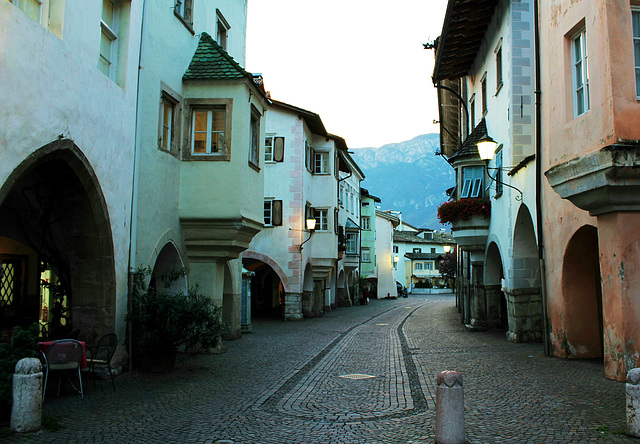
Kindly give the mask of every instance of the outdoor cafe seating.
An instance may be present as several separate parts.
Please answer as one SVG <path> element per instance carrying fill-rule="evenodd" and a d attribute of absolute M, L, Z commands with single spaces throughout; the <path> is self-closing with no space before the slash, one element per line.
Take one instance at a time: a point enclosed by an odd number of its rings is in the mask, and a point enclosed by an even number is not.
<path fill-rule="evenodd" d="M 59 372 L 58 388 L 57 397 L 60 393 L 62 375 L 65 371 L 77 373 L 78 385 L 79 389 L 74 386 L 69 375 L 68 376 L 71 385 L 81 394 L 81 398 L 84 399 L 84 394 L 82 384 L 81 370 L 87 367 L 85 348 L 85 343 L 74 339 L 62 339 L 60 340 L 39 342 L 38 347 L 44 363 L 43 366 L 45 370 L 45 378 L 42 397 L 43 403 L 44 401 L 48 382 L 51 372 Z"/>

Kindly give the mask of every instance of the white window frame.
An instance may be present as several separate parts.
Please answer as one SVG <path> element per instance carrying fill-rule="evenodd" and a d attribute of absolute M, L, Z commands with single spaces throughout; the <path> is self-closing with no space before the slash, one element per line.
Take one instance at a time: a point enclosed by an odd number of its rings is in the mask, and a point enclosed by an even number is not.
<path fill-rule="evenodd" d="M 218 8 L 216 11 L 217 20 L 216 27 L 216 40 L 219 45 L 226 51 L 228 51 L 228 43 L 229 31 L 231 27 Z"/>
<path fill-rule="evenodd" d="M 185 145 L 190 148 L 182 150 L 183 160 L 197 160 L 228 161 L 231 159 L 231 151 L 232 143 L 231 139 L 232 131 L 233 99 L 185 99 L 185 105 L 188 113 L 188 143 Z M 209 110 L 224 110 L 225 114 L 224 131 L 224 146 L 222 150 L 209 153 L 210 145 L 207 146 L 207 152 L 203 153 L 194 153 L 195 113 L 199 111 L 206 111 Z M 208 133 L 207 140 L 208 145 L 211 132 Z M 207 127 L 209 130 L 209 117 Z"/>
<path fill-rule="evenodd" d="M 371 249 L 369 248 L 362 248 L 361 251 L 361 261 L 364 263 L 371 263 Z"/>
<path fill-rule="evenodd" d="M 417 271 L 422 271 L 423 269 L 423 263 L 421 262 L 418 262 L 414 263 L 414 270 Z"/>
<path fill-rule="evenodd" d="M 631 8 L 631 13 L 632 35 L 633 43 L 634 61 L 635 73 L 636 95 L 636 99 L 640 101 L 640 8 Z M 638 29 L 634 29 L 633 25 L 634 21 L 634 17 L 638 17 Z"/>
<path fill-rule="evenodd" d="M 315 151 L 314 158 L 314 173 L 323 175 L 324 174 L 330 174 L 329 152 L 319 151 Z"/>
<path fill-rule="evenodd" d="M 420 248 L 413 248 L 412 252 L 415 253 L 422 253 L 422 249 Z"/>
<path fill-rule="evenodd" d="M 265 163 L 273 163 L 274 161 L 274 150 L 275 146 L 274 145 L 275 135 L 269 135 L 265 137 L 265 154 L 264 159 Z"/>
<path fill-rule="evenodd" d="M 45 27 L 48 27 L 49 11 L 49 0 L 8 0 L 33 20 L 39 23 Z M 38 9 L 35 14 L 28 6 L 33 6 Z"/>
<path fill-rule="evenodd" d="M 357 233 L 353 232 L 346 232 L 346 254 L 357 254 L 358 250 L 358 244 L 357 240 L 358 238 Z"/>
<path fill-rule="evenodd" d="M 119 33 L 119 16 L 120 14 L 119 5 L 110 0 L 103 0 L 103 10 L 100 23 L 101 33 L 100 39 L 99 62 L 98 66 L 101 72 L 111 79 L 115 81 L 117 73 L 118 31 Z M 113 16 L 112 23 L 105 22 L 104 17 L 104 4 L 108 2 L 112 4 L 112 14 Z M 107 39 L 109 43 L 108 55 L 103 52 L 102 43 L 103 39 Z M 106 64 L 106 73 L 103 64 Z"/>
<path fill-rule="evenodd" d="M 316 220 L 316 226 L 315 231 L 325 232 L 330 230 L 329 221 L 329 208 L 314 208 L 313 211 L 314 217 Z"/>
<path fill-rule="evenodd" d="M 369 216 L 362 216 L 361 219 L 362 230 L 370 231 L 371 229 L 371 217 Z"/>
<path fill-rule="evenodd" d="M 191 110 L 191 156 L 223 156 L 229 149 L 226 138 L 227 114 L 223 106 L 210 106 L 212 107 L 195 108 Z M 197 131 L 206 133 L 207 136 L 205 140 L 205 153 L 195 153 L 195 146 L 196 124 L 196 118 L 195 118 L 197 111 L 198 113 L 207 112 L 207 127 L 206 131 Z M 213 112 L 224 112 L 225 120 L 222 131 L 213 131 Z M 222 148 L 217 151 L 211 151 L 211 135 L 215 133 L 222 137 Z"/>
<path fill-rule="evenodd" d="M 424 264 L 425 270 L 432 270 L 434 269 L 434 265 L 433 262 L 425 262 Z"/>
<path fill-rule="evenodd" d="M 184 23 L 190 26 L 193 24 L 193 0 L 175 0 L 174 11 L 175 15 L 179 17 Z"/>
<path fill-rule="evenodd" d="M 586 28 L 584 28 L 571 37 L 571 57 L 572 79 L 572 92 L 574 113 L 574 117 L 578 117 L 584 114 L 590 110 L 590 95 L 589 84 L 588 61 L 587 41 L 586 36 Z M 578 47 L 581 50 L 579 55 L 577 51 Z"/>

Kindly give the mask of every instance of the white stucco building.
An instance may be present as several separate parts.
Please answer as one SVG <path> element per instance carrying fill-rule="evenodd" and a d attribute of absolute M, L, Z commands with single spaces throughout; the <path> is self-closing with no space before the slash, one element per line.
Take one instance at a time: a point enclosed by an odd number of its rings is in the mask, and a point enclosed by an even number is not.
<path fill-rule="evenodd" d="M 393 242 L 393 231 L 399 224 L 399 218 L 389 211 L 383 211 L 376 209 L 375 214 L 376 222 L 375 245 L 377 273 L 377 298 L 393 297 L 397 297 L 396 276 L 396 271 L 394 267 Z"/>
<path fill-rule="evenodd" d="M 338 201 L 338 179 L 343 176 L 353 188 L 362 175 L 346 152 L 347 148 L 343 138 L 327 133 L 319 115 L 283 102 L 273 101 L 267 116 L 265 135 L 264 229 L 252 242 L 249 249 L 242 254 L 245 269 L 255 272 L 251 288 L 251 304 L 254 316 L 260 314 L 292 320 L 322 315 L 323 311 L 337 307 L 337 294 L 348 295 L 347 285 L 354 270 L 352 262 L 340 261 L 339 242 L 342 227 Z M 314 230 L 308 230 L 305 223 L 308 218 L 314 219 L 316 223 Z M 353 207 L 345 211 L 353 217 Z"/>
<path fill-rule="evenodd" d="M 73 9 L 74 1 L 52 0 L 46 2 L 0 2 L 0 135 L 0 284 L 1 328 L 39 321 L 42 334 L 66 334 L 71 328 L 80 329 L 85 340 L 92 343 L 105 332 L 116 332 L 124 342 L 128 291 L 129 251 L 131 230 L 138 79 L 138 62 L 140 55 L 141 2 L 89 2 Z M 41 279 L 56 287 L 41 285 Z"/>
<path fill-rule="evenodd" d="M 459 248 L 457 285 L 462 301 L 462 315 L 465 323 L 475 328 L 504 327 L 510 340 L 516 342 L 541 340 L 543 324 L 537 236 L 537 187 L 536 183 L 534 26 L 533 1 L 492 0 L 476 2 L 451 0 L 441 34 L 436 43 L 436 61 L 433 76 L 439 94 L 441 137 L 441 151 L 457 171 L 457 182 L 453 197 L 466 207 L 485 198 L 490 206 L 490 217 L 475 216 L 469 220 L 457 219 L 452 221 L 452 230 Z M 497 143 L 491 150 L 492 160 L 486 162 L 480 158 L 476 144 L 488 135 Z"/>

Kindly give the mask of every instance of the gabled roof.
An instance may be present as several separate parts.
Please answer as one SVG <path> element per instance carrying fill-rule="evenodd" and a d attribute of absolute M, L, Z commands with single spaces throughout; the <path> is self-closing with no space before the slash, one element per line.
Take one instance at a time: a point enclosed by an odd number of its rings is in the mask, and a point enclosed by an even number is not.
<path fill-rule="evenodd" d="M 202 32 L 198 46 L 189 66 L 183 76 L 183 80 L 235 80 L 247 78 L 253 81 L 253 75 L 240 66 L 209 34 Z"/>
<path fill-rule="evenodd" d="M 394 230 L 393 237 L 394 243 L 403 243 L 426 244 L 448 244 L 450 245 L 455 244 L 455 240 L 452 235 L 447 233 L 433 232 L 433 239 L 427 239 L 423 238 L 418 235 L 419 233 L 404 231 Z"/>
<path fill-rule="evenodd" d="M 466 156 L 474 156 L 480 159 L 476 144 L 481 138 L 487 134 L 486 122 L 484 118 L 483 118 L 452 156 L 448 158 L 449 163 L 451 163 L 457 159 Z"/>
<path fill-rule="evenodd" d="M 465 76 L 472 66 L 488 26 L 491 21 L 498 0 L 449 0 L 442 31 L 437 41 L 436 52 L 436 61 L 433 76 L 434 82 L 446 79 L 455 79 Z"/>
<path fill-rule="evenodd" d="M 319 115 L 310 111 L 279 101 L 272 99 L 272 105 L 278 106 L 298 114 L 305 122 L 311 131 L 315 134 L 323 136 L 329 136 Z"/>
<path fill-rule="evenodd" d="M 364 188 L 361 188 L 361 197 L 366 197 L 370 198 L 376 202 L 380 203 L 381 201 L 381 199 L 380 198 L 370 194 L 368 190 Z"/>

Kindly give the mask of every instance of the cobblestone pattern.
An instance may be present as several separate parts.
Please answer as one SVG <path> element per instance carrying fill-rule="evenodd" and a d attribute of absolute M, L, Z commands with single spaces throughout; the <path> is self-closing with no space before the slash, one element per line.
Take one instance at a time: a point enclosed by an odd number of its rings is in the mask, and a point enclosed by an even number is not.
<path fill-rule="evenodd" d="M 433 443 L 434 434 L 435 379 L 442 370 L 458 370 L 464 377 L 466 430 L 468 443 L 639 443 L 623 433 L 626 426 L 624 384 L 604 379 L 602 362 L 562 360 L 544 357 L 540 344 L 513 344 L 506 341 L 503 332 L 466 332 L 461 324 L 451 295 L 424 295 L 395 300 L 372 300 L 369 305 L 337 309 L 320 318 L 297 323 L 254 321 L 255 334 L 227 343 L 227 353 L 220 355 L 181 356 L 177 371 L 162 375 L 130 372 L 116 378 L 117 393 L 110 390 L 110 381 L 98 381 L 97 391 L 88 383 L 84 402 L 69 391 L 58 399 L 48 396 L 44 406 L 46 418 L 60 424 L 60 430 L 12 437 L 6 442 L 51 444 L 77 442 L 124 443 L 214 443 L 223 439 L 239 443 Z M 358 373 L 376 376 L 370 379 L 348 380 L 339 376 Z"/>

